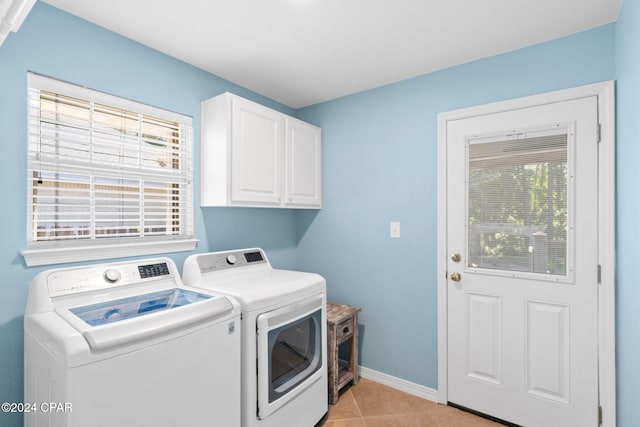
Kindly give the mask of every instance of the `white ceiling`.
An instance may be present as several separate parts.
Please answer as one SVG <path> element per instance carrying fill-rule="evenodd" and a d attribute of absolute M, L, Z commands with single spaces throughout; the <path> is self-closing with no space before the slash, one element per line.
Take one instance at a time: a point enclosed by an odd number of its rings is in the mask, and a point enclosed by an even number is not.
<path fill-rule="evenodd" d="M 43 0 L 49 4 L 59 8 L 294 108 L 299 108 L 485 57 L 545 41 L 615 21 L 622 0 L 178 0 Z"/>

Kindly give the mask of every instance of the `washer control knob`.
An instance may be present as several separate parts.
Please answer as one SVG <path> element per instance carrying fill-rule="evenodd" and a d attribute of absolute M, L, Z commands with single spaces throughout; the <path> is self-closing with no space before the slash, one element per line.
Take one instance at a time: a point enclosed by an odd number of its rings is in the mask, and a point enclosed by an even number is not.
<path fill-rule="evenodd" d="M 227 256 L 226 260 L 228 264 L 233 265 L 237 262 L 237 257 L 235 255 L 231 254 Z"/>
<path fill-rule="evenodd" d="M 120 280 L 121 276 L 120 272 L 118 270 L 114 269 L 109 269 L 104 272 L 103 276 L 106 281 L 110 283 L 114 283 Z"/>

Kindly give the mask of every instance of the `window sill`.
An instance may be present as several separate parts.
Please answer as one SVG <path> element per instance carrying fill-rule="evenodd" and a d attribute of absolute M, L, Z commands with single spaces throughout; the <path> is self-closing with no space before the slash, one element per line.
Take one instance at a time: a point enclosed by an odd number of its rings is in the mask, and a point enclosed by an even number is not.
<path fill-rule="evenodd" d="M 193 251 L 197 245 L 198 239 L 187 239 L 183 240 L 173 240 L 151 241 L 131 243 L 97 244 L 89 246 L 85 245 L 58 247 L 38 249 L 26 249 L 20 253 L 24 257 L 27 267 L 36 266 L 67 263 L 83 261 L 102 260 L 117 258 L 160 254 L 164 253 L 175 252 Z"/>

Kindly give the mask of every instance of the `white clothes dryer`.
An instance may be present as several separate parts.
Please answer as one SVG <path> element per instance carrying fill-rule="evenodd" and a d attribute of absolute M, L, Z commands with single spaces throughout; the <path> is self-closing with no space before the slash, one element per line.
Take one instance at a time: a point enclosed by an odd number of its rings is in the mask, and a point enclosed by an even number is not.
<path fill-rule="evenodd" d="M 191 255 L 186 259 L 183 270 L 183 281 L 188 285 L 231 296 L 239 301 L 242 312 L 242 427 L 312 427 L 322 421 L 328 412 L 326 342 L 326 280 L 317 274 L 277 269 L 272 268 L 262 248 L 247 249 Z"/>
<path fill-rule="evenodd" d="M 55 269 L 41 272 L 31 281 L 24 321 L 25 405 L 30 405 L 25 414 L 25 427 L 102 427 L 121 426 L 154 427 L 197 426 L 240 426 L 240 306 L 232 298 L 201 289 L 185 287 L 172 260 L 165 257 L 149 260 Z"/>

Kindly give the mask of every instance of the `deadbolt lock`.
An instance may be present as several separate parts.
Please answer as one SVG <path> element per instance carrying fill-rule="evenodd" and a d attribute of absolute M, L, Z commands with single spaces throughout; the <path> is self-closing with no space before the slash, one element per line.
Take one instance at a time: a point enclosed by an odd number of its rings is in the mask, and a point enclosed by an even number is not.
<path fill-rule="evenodd" d="M 450 277 L 452 281 L 457 282 L 459 282 L 461 279 L 461 274 L 457 272 L 453 272 Z"/>
<path fill-rule="evenodd" d="M 460 254 L 456 252 L 451 255 L 451 257 L 452 261 L 457 263 L 461 261 L 462 258 Z"/>

